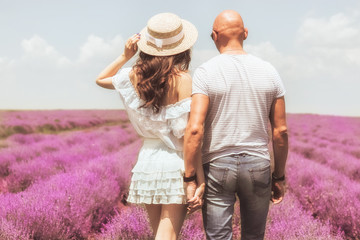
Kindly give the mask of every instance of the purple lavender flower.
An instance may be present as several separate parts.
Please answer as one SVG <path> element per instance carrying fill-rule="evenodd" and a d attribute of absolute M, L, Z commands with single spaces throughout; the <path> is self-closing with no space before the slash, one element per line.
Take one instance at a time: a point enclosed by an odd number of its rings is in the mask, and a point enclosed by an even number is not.
<path fill-rule="evenodd" d="M 3 218 L 1 219 L 0 220 L 0 239 L 5 240 L 30 240 L 30 234 L 25 231 L 18 228 L 12 223 Z"/>
<path fill-rule="evenodd" d="M 146 211 L 142 207 L 133 206 L 129 207 L 122 208 L 121 212 L 117 212 L 116 214 L 104 227 L 101 234 L 96 237 L 97 240 L 110 240 L 115 239 L 122 240 L 146 240 L 151 239 L 153 235 L 149 223 Z"/>

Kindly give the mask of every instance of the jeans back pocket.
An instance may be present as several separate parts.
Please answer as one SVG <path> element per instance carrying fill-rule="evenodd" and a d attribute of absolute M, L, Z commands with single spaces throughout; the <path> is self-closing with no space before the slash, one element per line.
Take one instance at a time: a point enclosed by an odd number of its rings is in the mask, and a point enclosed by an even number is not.
<path fill-rule="evenodd" d="M 249 169 L 250 175 L 253 183 L 253 187 L 256 194 L 261 196 L 270 193 L 271 175 L 270 164 L 266 164 L 266 166 L 263 165 L 262 167 Z"/>
<path fill-rule="evenodd" d="M 212 163 L 209 163 L 204 165 L 204 170 L 205 178 L 207 189 L 209 193 L 219 193 L 223 192 L 229 168 L 225 166 L 219 166 Z"/>

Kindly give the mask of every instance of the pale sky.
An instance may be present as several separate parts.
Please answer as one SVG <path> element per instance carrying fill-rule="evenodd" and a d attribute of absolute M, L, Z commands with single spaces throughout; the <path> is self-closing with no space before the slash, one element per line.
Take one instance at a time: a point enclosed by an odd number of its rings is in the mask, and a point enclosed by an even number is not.
<path fill-rule="evenodd" d="M 0 0 L 0 109 L 113 109 L 122 107 L 119 97 L 116 92 L 100 88 L 95 83 L 95 79 L 102 69 L 121 53 L 126 39 L 146 26 L 147 20 L 153 15 L 163 12 L 172 12 L 193 23 L 199 31 L 199 38 L 193 49 L 191 68 L 193 70 L 203 62 L 218 54 L 210 36 L 213 20 L 224 9 L 234 9 L 242 15 L 245 25 L 249 30 L 249 37 L 244 43 L 244 47 L 247 52 L 272 63 L 279 72 L 287 91 L 286 95 L 287 113 L 311 113 L 333 115 L 360 116 L 360 1 L 308 0 L 300 1 L 278 0 L 235 0 L 231 1 L 207 0 L 188 0 L 174 1 L 146 0 L 142 1 L 106 0 L 101 1 L 87 0 Z"/>

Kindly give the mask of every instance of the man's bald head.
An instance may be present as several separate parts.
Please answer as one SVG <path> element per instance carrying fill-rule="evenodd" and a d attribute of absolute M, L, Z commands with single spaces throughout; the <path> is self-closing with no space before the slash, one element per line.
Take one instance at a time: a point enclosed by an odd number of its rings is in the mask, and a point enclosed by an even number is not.
<path fill-rule="evenodd" d="M 247 38 L 248 30 L 244 26 L 244 24 L 241 15 L 237 12 L 233 10 L 225 10 L 218 15 L 215 20 L 213 26 L 213 32 L 214 40 L 216 45 L 228 46 L 229 44 L 235 46 L 238 42 L 242 47 L 243 41 Z"/>
<path fill-rule="evenodd" d="M 213 29 L 217 31 L 220 31 L 225 29 L 236 28 L 240 28 L 244 29 L 244 26 L 243 21 L 241 15 L 237 12 L 233 10 L 226 10 L 222 12 L 216 17 L 216 18 L 213 25 Z"/>

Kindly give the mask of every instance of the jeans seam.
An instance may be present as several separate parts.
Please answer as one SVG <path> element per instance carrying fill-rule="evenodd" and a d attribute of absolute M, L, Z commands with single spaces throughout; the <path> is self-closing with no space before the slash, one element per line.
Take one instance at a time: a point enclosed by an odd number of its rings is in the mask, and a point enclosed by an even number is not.
<path fill-rule="evenodd" d="M 230 168 L 226 167 L 224 173 L 223 177 L 221 181 L 222 190 L 224 190 L 225 185 L 229 169 Z"/>

